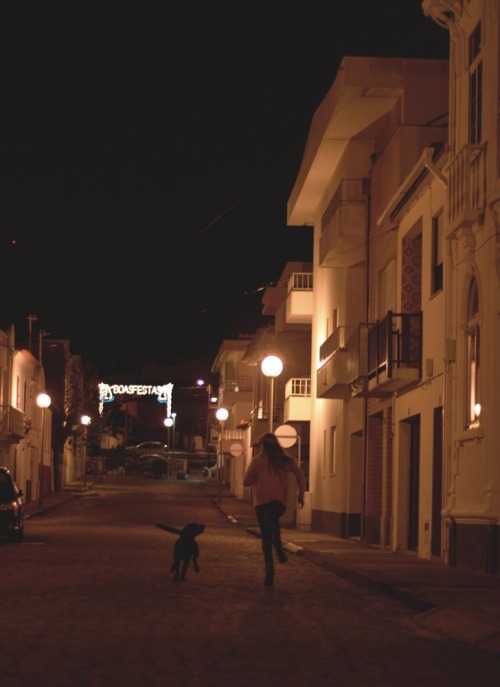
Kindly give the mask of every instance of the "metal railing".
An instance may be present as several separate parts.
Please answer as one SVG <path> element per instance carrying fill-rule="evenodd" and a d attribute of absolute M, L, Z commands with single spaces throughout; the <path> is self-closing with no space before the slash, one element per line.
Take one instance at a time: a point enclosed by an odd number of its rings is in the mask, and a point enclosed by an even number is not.
<path fill-rule="evenodd" d="M 387 315 L 379 322 L 371 327 L 368 332 L 368 367 L 367 374 L 369 379 L 374 378 L 385 372 L 389 379 L 393 376 L 394 369 L 403 368 L 419 369 L 421 377 L 422 363 L 422 312 L 414 313 L 395 313 L 389 310 Z"/>

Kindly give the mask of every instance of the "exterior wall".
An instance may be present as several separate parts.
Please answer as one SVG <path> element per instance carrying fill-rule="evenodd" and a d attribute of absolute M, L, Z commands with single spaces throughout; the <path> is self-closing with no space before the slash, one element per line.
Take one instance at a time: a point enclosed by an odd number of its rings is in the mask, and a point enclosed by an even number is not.
<path fill-rule="evenodd" d="M 11 405 L 27 413 L 28 417 L 32 418 L 33 425 L 26 437 L 10 450 L 10 465 L 6 465 L 15 477 L 18 484 L 25 492 L 27 502 L 39 497 L 39 468 L 41 445 L 41 429 L 37 416 L 42 414 L 36 406 L 33 390 L 34 370 L 34 360 L 19 350 L 15 352 L 12 370 L 12 386 Z"/>
<path fill-rule="evenodd" d="M 444 5 L 438 0 L 426 0 L 422 9 L 450 32 L 450 66 L 446 62 L 345 59 L 333 86 L 315 114 L 299 174 L 288 204 L 288 223 L 314 225 L 314 302 L 311 361 L 314 407 L 311 423 L 311 493 L 313 527 L 351 537 L 355 514 L 347 494 L 359 502 L 361 492 L 354 490 L 361 470 L 351 470 L 355 457 L 362 454 L 361 537 L 364 541 L 495 574 L 499 573 L 500 551 L 500 407 L 496 390 L 500 382 L 498 350 L 500 299 L 500 196 L 498 142 L 499 53 L 499 0 L 474 1 Z M 358 382 L 352 389 L 352 398 L 319 398 L 315 373 L 320 362 L 318 350 L 329 334 L 328 321 L 334 307 L 344 316 L 351 305 L 344 275 L 349 260 L 329 246 L 329 267 L 321 266 L 318 251 L 323 215 L 342 179 L 363 177 L 370 179 L 366 250 L 362 267 L 367 279 L 365 322 L 374 324 L 390 312 L 422 314 L 422 367 L 410 384 L 390 387 L 385 378 L 359 390 Z M 443 210 L 443 285 L 431 291 L 433 218 Z M 481 406 L 474 417 L 467 417 L 468 394 L 474 373 L 478 379 L 475 400 Z M 472 319 L 469 312 L 469 288 L 474 279 L 478 284 L 477 312 Z M 482 64 L 482 88 L 475 102 L 470 94 L 479 60 Z M 371 143 L 373 167 L 367 168 L 362 146 L 353 144 L 361 138 Z M 335 468 L 331 468 L 330 428 L 336 427 Z M 481 34 L 473 57 L 471 36 L 481 21 Z M 375 84 L 386 101 L 365 97 Z M 470 363 L 470 330 L 477 355 Z M 470 127 L 474 112 L 480 112 L 475 129 Z M 350 412 L 356 401 L 364 412 Z M 359 87 L 370 70 L 364 93 Z M 437 142 L 449 144 L 440 151 Z"/>
<path fill-rule="evenodd" d="M 392 400 L 353 398 L 344 400 L 319 398 L 316 373 L 320 364 L 319 348 L 332 332 L 332 314 L 337 309 L 339 325 L 351 329 L 362 323 L 374 322 L 388 311 L 388 295 L 380 293 L 381 273 L 397 255 L 397 233 L 377 226 L 379 216 L 430 141 L 444 138 L 445 134 L 428 124 L 447 110 L 447 63 L 430 60 L 375 60 L 371 58 L 345 58 L 332 87 L 314 116 L 301 168 L 288 205 L 288 223 L 314 225 L 313 267 L 314 277 L 311 365 L 312 396 L 314 407 L 311 417 L 310 484 L 313 528 L 342 536 L 359 536 L 371 543 L 391 545 L 394 515 L 394 475 L 398 474 L 394 462 Z M 368 181 L 364 249 L 359 260 L 359 241 L 350 245 L 357 261 L 351 262 L 340 246 L 334 267 L 321 266 L 319 247 L 323 215 L 343 179 L 359 179 Z M 335 428 L 335 469 L 331 469 L 331 428 Z"/>
<path fill-rule="evenodd" d="M 497 0 L 472 0 L 462 12 L 458 7 L 450 31 L 454 49 L 451 54 L 452 96 L 450 107 L 453 125 L 450 130 L 450 159 L 452 163 L 470 141 L 469 123 L 470 35 L 481 20 L 481 37 L 480 50 L 483 69 L 481 155 L 485 155 L 485 185 L 478 185 L 476 198 L 480 212 L 470 221 L 461 221 L 447 231 L 447 336 L 450 341 L 447 369 L 445 424 L 446 476 L 445 532 L 450 563 L 494 573 L 499 573 L 500 507 L 500 437 L 498 430 L 500 411 L 497 389 L 500 382 L 500 362 L 498 357 L 500 296 L 499 245 L 498 103 L 499 89 L 499 4 Z M 481 412 L 477 423 L 469 424 L 466 417 L 467 371 L 467 297 L 469 285 L 473 277 L 477 280 L 479 296 L 480 357 L 478 383 Z M 471 176 L 472 185 L 477 181 Z"/>
<path fill-rule="evenodd" d="M 342 401 L 318 398 L 317 381 L 316 372 L 319 366 L 319 354 L 320 346 L 332 332 L 332 316 L 335 308 L 341 310 L 340 323 L 345 323 L 345 268 L 321 268 L 315 260 L 313 270 L 314 287 L 313 308 L 311 363 L 311 395 L 315 407 L 311 415 L 310 436 L 309 489 L 311 494 L 312 520 L 312 527 L 321 531 L 327 531 L 339 535 L 342 530 L 342 522 L 340 496 L 343 492 L 342 477 L 345 473 L 339 468 L 339 472 L 330 472 L 326 457 L 331 448 L 330 444 L 332 427 L 336 427 L 337 446 L 335 448 L 337 455 L 343 454 L 340 435 L 344 436 L 342 422 L 344 418 Z M 313 256 L 319 256 L 319 227 L 315 227 L 314 234 L 315 238 Z"/>
<path fill-rule="evenodd" d="M 37 359 L 28 350 L 15 348 L 15 336 L 13 326 L 7 335 L 2 332 L 0 359 L 2 400 L 2 416 L 5 411 L 15 412 L 19 418 L 20 431 L 16 430 L 10 425 L 6 426 L 2 423 L 2 430 L 0 434 L 0 463 L 8 468 L 19 487 L 24 493 L 25 502 L 29 502 L 39 498 L 50 491 L 52 486 L 52 476 L 50 446 L 51 410 L 38 408 L 36 401 L 38 393 L 45 389 L 44 372 Z"/>
<path fill-rule="evenodd" d="M 420 425 L 418 529 L 418 556 L 425 558 L 431 558 L 433 461 L 434 409 L 444 404 L 445 311 L 445 293 L 443 289 L 431 294 L 432 219 L 445 209 L 446 190 L 442 182 L 429 175 L 425 186 L 420 190 L 420 196 L 400 220 L 397 237 L 397 311 L 404 311 L 405 285 L 403 254 L 409 238 L 416 230 L 421 234 L 421 270 L 416 276 L 420 283 L 414 288 L 419 291 L 420 301 L 418 306 L 423 311 L 423 352 L 424 369 L 421 383 L 415 388 L 395 398 L 394 437 L 395 468 L 394 489 L 397 499 L 394 510 L 396 515 L 391 548 L 399 551 L 408 549 L 407 515 L 408 487 L 406 481 L 409 457 L 404 435 L 404 423 L 409 418 L 418 417 Z"/>

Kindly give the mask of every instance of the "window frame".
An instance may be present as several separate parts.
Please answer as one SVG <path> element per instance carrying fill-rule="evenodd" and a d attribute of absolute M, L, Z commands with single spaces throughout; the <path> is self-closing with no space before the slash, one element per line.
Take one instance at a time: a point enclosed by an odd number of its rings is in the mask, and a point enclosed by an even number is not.
<path fill-rule="evenodd" d="M 480 423 L 480 383 L 481 349 L 479 292 L 477 279 L 474 275 L 470 281 L 467 296 L 467 320 L 465 349 L 466 361 L 466 387 L 465 410 L 465 426 L 470 429 L 478 427 Z M 477 406 L 479 406 L 479 412 L 477 412 Z"/>
<path fill-rule="evenodd" d="M 443 289 L 443 257 L 444 213 L 442 210 L 432 218 L 432 235 L 431 258 L 431 295 L 434 295 Z"/>

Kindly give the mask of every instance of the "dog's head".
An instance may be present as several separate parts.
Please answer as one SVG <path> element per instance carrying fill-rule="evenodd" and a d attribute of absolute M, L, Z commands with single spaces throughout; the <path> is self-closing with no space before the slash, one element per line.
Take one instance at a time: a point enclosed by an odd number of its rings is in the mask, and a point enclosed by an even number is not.
<path fill-rule="evenodd" d="M 183 528 L 181 532 L 181 536 L 187 538 L 193 539 L 197 536 L 204 532 L 205 528 L 205 524 L 191 523 Z"/>

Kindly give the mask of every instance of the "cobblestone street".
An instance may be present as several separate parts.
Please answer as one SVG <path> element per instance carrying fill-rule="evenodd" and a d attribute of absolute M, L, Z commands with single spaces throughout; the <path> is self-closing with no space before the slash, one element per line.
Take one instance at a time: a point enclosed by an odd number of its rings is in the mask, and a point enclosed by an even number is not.
<path fill-rule="evenodd" d="M 177 685 L 269 687 L 281 682 L 294 687 L 309 685 L 356 687 L 367 684 L 384 686 L 469 685 L 497 686 L 499 659 L 417 628 L 412 621 L 414 612 L 395 600 L 359 587 L 300 556 L 290 556 L 288 562 L 277 567 L 274 589 L 263 587 L 263 565 L 259 539 L 249 535 L 245 528 L 230 522 L 214 504 L 214 485 L 134 479 L 108 478 L 89 491 L 27 521 L 26 540 L 22 545 L 5 544 L 1 548 L 4 599 L 1 624 L 10 629 L 3 642 L 2 679 L 10 686 L 66 687 L 71 684 L 93 687 Z M 179 528 L 192 521 L 205 523 L 206 530 L 199 538 L 200 572 L 189 569 L 185 583 L 174 583 L 169 569 L 176 536 L 155 528 L 156 521 Z"/>

